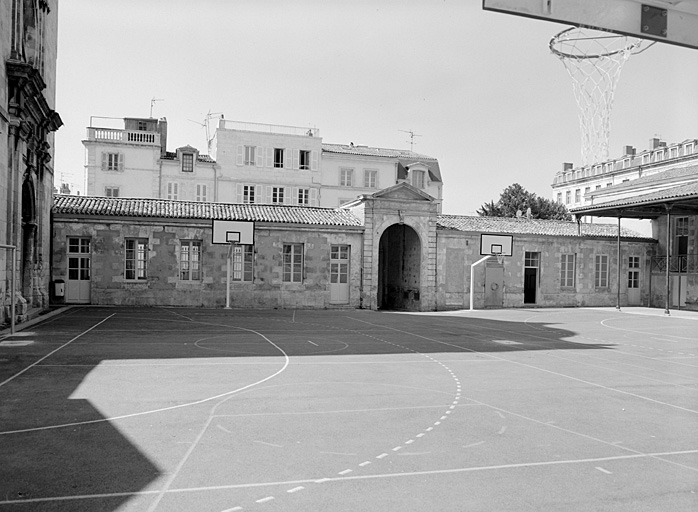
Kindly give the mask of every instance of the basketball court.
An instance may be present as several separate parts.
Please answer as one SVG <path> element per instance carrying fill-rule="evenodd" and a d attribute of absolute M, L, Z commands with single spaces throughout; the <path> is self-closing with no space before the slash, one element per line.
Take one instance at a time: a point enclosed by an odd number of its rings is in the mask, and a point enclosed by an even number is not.
<path fill-rule="evenodd" d="M 0 335 L 0 449 L 4 458 L 0 470 L 0 509 L 16 511 L 266 511 L 349 510 L 532 511 L 546 510 L 687 511 L 698 508 L 698 315 L 680 311 L 667 318 L 660 309 L 536 309 L 410 313 L 344 311 L 73 307 L 15 334 Z"/>

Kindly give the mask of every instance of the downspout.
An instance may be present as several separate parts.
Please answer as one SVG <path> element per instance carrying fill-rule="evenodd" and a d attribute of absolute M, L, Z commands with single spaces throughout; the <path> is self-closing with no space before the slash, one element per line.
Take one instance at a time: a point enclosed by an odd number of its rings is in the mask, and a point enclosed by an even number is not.
<path fill-rule="evenodd" d="M 666 288 L 665 293 L 665 315 L 670 315 L 669 304 L 670 271 L 670 218 L 671 205 L 665 205 L 667 213 L 666 234 L 666 257 L 665 280 L 665 284 Z"/>
<path fill-rule="evenodd" d="M 162 199 L 162 155 L 159 160 L 159 166 L 158 185 L 158 199 Z"/>
<path fill-rule="evenodd" d="M 212 164 L 212 168 L 214 176 L 214 202 L 218 202 L 218 176 L 217 174 L 216 163 Z"/>
<path fill-rule="evenodd" d="M 616 310 L 620 312 L 621 280 L 621 221 L 621 217 L 619 214 L 618 219 L 617 242 L 617 295 Z"/>

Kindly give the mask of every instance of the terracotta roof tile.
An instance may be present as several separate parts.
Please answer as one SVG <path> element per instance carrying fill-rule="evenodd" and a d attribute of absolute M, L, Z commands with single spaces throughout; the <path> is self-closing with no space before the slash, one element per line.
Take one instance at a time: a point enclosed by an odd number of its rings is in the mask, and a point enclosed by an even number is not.
<path fill-rule="evenodd" d="M 118 198 L 91 196 L 54 195 L 53 213 L 57 215 L 84 215 L 192 219 L 211 219 L 282 223 L 336 226 L 361 226 L 361 222 L 347 210 L 326 208 L 280 205 L 222 203 L 194 202 L 139 198 Z"/>
<path fill-rule="evenodd" d="M 598 237 L 602 238 L 617 237 L 617 224 L 578 223 L 570 221 L 548 220 L 522 218 L 440 215 L 437 220 L 437 230 L 452 230 L 485 233 L 519 234 L 548 236 L 583 237 L 589 238 Z M 621 227 L 621 237 L 642 240 L 653 240 L 627 228 Z M 581 226 L 581 236 L 578 230 Z"/>
<path fill-rule="evenodd" d="M 649 205 L 655 203 L 662 203 L 669 200 L 686 199 L 695 199 L 698 195 L 698 179 L 697 181 L 676 186 L 648 193 L 596 204 L 582 207 L 573 208 L 569 211 L 573 213 L 589 212 L 592 216 L 594 211 L 615 207 L 634 206 Z"/>

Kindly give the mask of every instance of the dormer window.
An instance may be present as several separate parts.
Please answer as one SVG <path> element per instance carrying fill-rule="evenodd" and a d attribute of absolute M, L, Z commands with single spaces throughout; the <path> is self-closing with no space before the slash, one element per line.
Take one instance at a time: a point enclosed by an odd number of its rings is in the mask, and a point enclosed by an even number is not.
<path fill-rule="evenodd" d="M 182 172 L 194 172 L 194 153 L 181 153 L 181 168 Z"/>
<path fill-rule="evenodd" d="M 422 189 L 425 188 L 425 177 L 426 173 L 422 170 L 411 170 L 412 184 L 414 187 Z"/>

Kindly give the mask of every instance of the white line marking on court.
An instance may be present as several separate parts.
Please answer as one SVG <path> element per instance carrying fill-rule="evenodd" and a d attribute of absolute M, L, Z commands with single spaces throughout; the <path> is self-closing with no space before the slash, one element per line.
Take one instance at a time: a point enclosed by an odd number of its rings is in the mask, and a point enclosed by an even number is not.
<path fill-rule="evenodd" d="M 293 310 L 292 323 L 295 323 L 295 318 L 296 310 Z"/>
<path fill-rule="evenodd" d="M 318 453 L 325 454 L 333 455 L 348 456 L 355 456 L 358 454 L 354 453 L 337 452 L 321 451 Z"/>
<path fill-rule="evenodd" d="M 304 489 L 306 488 L 302 486 L 297 486 L 299 487 L 295 487 L 286 491 L 288 493 L 294 493 Z"/>
<path fill-rule="evenodd" d="M 477 446 L 485 443 L 485 441 L 479 441 L 481 442 L 472 443 L 468 445 L 464 445 L 463 448 L 467 448 Z"/>
<path fill-rule="evenodd" d="M 439 425 L 442 423 L 439 421 L 435 422 L 434 421 L 434 425 Z"/>
<path fill-rule="evenodd" d="M 236 512 L 244 509 L 241 508 L 243 507 L 237 506 L 232 508 L 221 511 L 223 512 Z"/>
<path fill-rule="evenodd" d="M 88 329 L 77 335 L 62 345 L 50 352 L 22 370 L 0 383 L 0 387 L 1 387 L 27 371 L 60 350 L 94 329 L 105 322 L 109 319 L 116 315 L 114 312 L 113 314 L 105 318 L 94 325 Z"/>
<path fill-rule="evenodd" d="M 266 442 L 262 441 L 255 440 L 252 442 L 256 443 L 272 447 L 280 448 L 284 447 L 283 446 L 276 444 Z"/>
<path fill-rule="evenodd" d="M 361 467 L 363 467 L 367 465 L 371 464 L 371 461 L 365 461 L 361 463 L 358 465 Z"/>
<path fill-rule="evenodd" d="M 345 475 L 354 471 L 351 469 L 346 469 L 337 473 L 340 475 Z"/>
<path fill-rule="evenodd" d="M 506 426 L 502 426 L 498 433 L 500 435 L 504 433 L 507 429 L 507 427 Z"/>
<path fill-rule="evenodd" d="M 405 442 L 406 445 L 411 444 L 415 441 L 412 439 L 409 440 Z"/>
<path fill-rule="evenodd" d="M 396 447 L 395 447 L 391 450 L 393 451 L 397 451 L 402 449 L 402 446 L 398 446 Z"/>
<path fill-rule="evenodd" d="M 233 433 L 221 425 L 217 424 L 219 425 L 216 425 L 218 429 L 219 429 L 229 434 L 231 434 Z"/>
<path fill-rule="evenodd" d="M 387 453 L 383 453 L 381 454 L 376 457 L 377 459 L 381 459 L 387 457 L 388 455 Z"/>
<path fill-rule="evenodd" d="M 433 429 L 433 427 L 429 427 L 425 430 L 428 431 L 432 431 Z"/>
<path fill-rule="evenodd" d="M 505 419 L 505 416 L 499 411 L 495 411 L 496 414 L 499 415 L 500 418 Z"/>
<path fill-rule="evenodd" d="M 256 503 L 263 503 L 271 501 L 275 499 L 273 496 L 269 496 L 269 497 L 262 498 L 258 500 L 256 500 Z"/>
<path fill-rule="evenodd" d="M 314 480 L 315 483 L 322 483 L 326 482 L 330 480 L 330 478 L 321 478 L 323 479 Z"/>
<path fill-rule="evenodd" d="M 415 436 L 419 438 L 424 436 L 426 434 L 422 433 L 420 433 Z"/>
<path fill-rule="evenodd" d="M 596 467 L 594 468 L 606 474 L 611 474 L 613 473 L 601 467 Z"/>
<path fill-rule="evenodd" d="M 317 347 L 318 345 L 319 347 L 319 345 L 309 340 L 308 339 L 308 343 L 309 343 Z"/>

